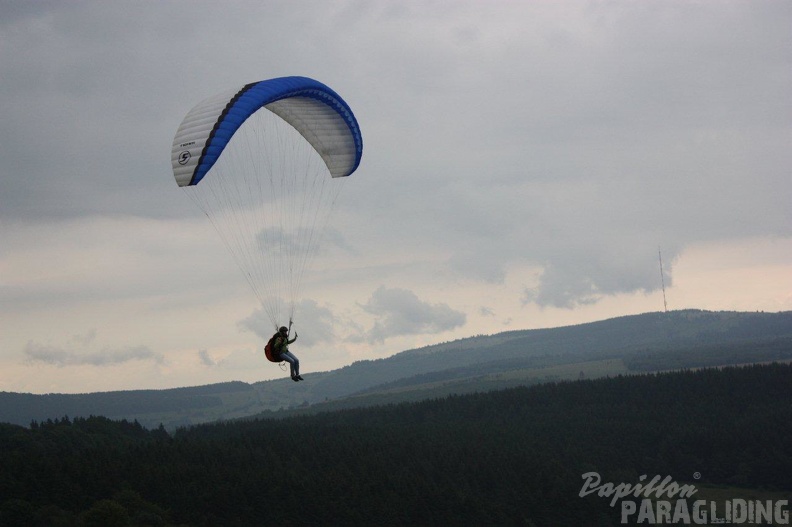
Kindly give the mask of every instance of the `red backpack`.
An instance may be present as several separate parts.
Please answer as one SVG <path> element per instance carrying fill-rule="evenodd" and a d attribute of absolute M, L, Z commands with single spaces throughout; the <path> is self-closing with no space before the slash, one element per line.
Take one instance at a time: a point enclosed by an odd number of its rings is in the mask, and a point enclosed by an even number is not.
<path fill-rule="evenodd" d="M 281 362 L 280 354 L 275 351 L 274 347 L 275 339 L 279 337 L 279 333 L 275 333 L 269 340 L 264 349 L 266 357 L 269 361 L 278 363 Z"/>

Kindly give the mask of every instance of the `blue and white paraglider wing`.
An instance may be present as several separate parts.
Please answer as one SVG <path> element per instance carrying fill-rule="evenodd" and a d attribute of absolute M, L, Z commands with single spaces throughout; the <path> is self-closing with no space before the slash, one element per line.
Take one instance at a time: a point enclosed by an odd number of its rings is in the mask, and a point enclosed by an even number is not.
<path fill-rule="evenodd" d="M 237 130 L 254 113 L 263 107 L 276 114 L 293 127 L 306 139 L 322 158 L 332 177 L 348 176 L 358 167 L 362 154 L 362 139 L 357 121 L 347 103 L 330 88 L 320 82 L 304 77 L 284 77 L 254 83 L 215 95 L 199 103 L 184 118 L 174 138 L 172 150 L 172 163 L 174 176 L 179 186 L 197 185 L 212 168 Z"/>

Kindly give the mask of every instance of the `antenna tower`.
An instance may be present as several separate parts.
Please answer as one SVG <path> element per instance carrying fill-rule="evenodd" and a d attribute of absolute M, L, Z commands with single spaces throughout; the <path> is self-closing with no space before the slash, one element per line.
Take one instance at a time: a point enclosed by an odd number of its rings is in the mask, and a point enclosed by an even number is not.
<path fill-rule="evenodd" d="M 667 312 L 667 305 L 665 288 L 663 267 L 662 258 L 660 247 L 658 247 L 658 253 L 660 268 L 661 281 L 663 296 L 664 308 L 664 312 L 668 313 Z"/>

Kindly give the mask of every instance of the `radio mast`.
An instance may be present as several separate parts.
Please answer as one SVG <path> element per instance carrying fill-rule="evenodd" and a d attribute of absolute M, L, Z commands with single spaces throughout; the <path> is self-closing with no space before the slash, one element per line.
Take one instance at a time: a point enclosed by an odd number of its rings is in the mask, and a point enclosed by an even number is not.
<path fill-rule="evenodd" d="M 664 308 L 664 312 L 668 313 L 667 312 L 667 305 L 665 288 L 664 281 L 664 276 L 662 258 L 660 247 L 658 247 L 658 253 L 660 268 L 661 281 L 663 296 Z"/>

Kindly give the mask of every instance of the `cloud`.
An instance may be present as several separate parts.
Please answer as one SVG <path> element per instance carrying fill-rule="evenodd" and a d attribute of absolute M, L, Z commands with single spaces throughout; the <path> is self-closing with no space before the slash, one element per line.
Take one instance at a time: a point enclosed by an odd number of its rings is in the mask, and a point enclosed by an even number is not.
<path fill-rule="evenodd" d="M 371 202 L 371 222 L 382 216 L 411 236 L 397 247 L 414 254 L 428 246 L 442 246 L 448 253 L 447 264 L 459 277 L 501 284 L 514 264 L 527 264 L 545 272 L 522 300 L 543 306 L 584 307 L 613 294 L 660 289 L 655 258 L 657 245 L 676 245 L 679 249 L 709 241 L 771 235 L 791 236 L 790 208 L 781 202 L 789 186 L 782 173 L 792 160 L 789 149 L 782 146 L 788 126 L 782 106 L 791 78 L 782 46 L 764 49 L 763 36 L 744 44 L 746 34 L 768 30 L 770 41 L 790 43 L 777 20 L 789 20 L 790 8 L 775 4 L 735 5 L 735 11 L 713 10 L 702 4 L 669 9 L 653 2 L 638 5 L 603 4 L 586 13 L 567 4 L 524 7 L 535 16 L 522 17 L 511 11 L 513 20 L 537 25 L 519 37 L 514 22 L 499 20 L 503 30 L 491 33 L 493 20 L 468 25 L 478 42 L 465 57 L 482 67 L 445 71 L 442 98 L 430 81 L 414 105 L 437 117 L 430 127 L 412 126 L 413 135 L 401 142 L 411 155 L 394 166 L 377 166 L 378 171 L 397 178 L 397 186 L 386 175 L 377 179 L 387 197 Z M 481 60 L 498 49 L 503 53 L 498 60 Z M 744 16 L 758 24 L 752 30 L 739 20 Z M 435 111 L 420 105 L 429 99 L 436 103 Z M 403 119 L 425 119 L 408 112 Z M 760 99 L 751 93 L 773 93 Z M 487 105 L 471 104 L 478 97 Z M 444 63 L 453 64 L 453 52 Z M 714 25 L 700 21 L 718 19 Z"/>
<path fill-rule="evenodd" d="M 71 341 L 78 345 L 83 347 L 87 347 L 91 345 L 95 340 L 97 335 L 97 331 L 94 327 L 84 334 L 79 334 L 73 335 Z"/>
<path fill-rule="evenodd" d="M 238 324 L 239 328 L 243 330 L 252 332 L 260 337 L 265 343 L 273 335 L 276 329 L 270 321 L 268 315 L 264 309 L 257 309 L 244 319 L 239 321 Z"/>
<path fill-rule="evenodd" d="M 238 371 L 250 372 L 264 367 L 267 363 L 264 357 L 263 349 L 261 347 L 254 349 L 237 349 L 226 354 L 221 358 L 215 358 L 205 349 L 199 350 L 197 354 L 201 365 L 219 371 Z"/>
<path fill-rule="evenodd" d="M 209 354 L 207 350 L 203 349 L 199 350 L 198 354 L 200 362 L 205 366 L 209 366 L 210 367 L 218 365 L 212 358 Z"/>
<path fill-rule="evenodd" d="M 593 304 L 597 302 L 602 296 L 593 281 L 588 276 L 570 274 L 562 272 L 553 267 L 549 267 L 541 274 L 539 286 L 532 288 L 525 288 L 522 299 L 523 304 L 534 303 L 542 307 L 548 306 L 571 309 L 575 307 Z"/>
<path fill-rule="evenodd" d="M 319 305 L 315 300 L 306 299 L 299 303 L 297 309 L 298 319 L 295 323 L 294 329 L 298 332 L 301 346 L 313 346 L 325 343 L 331 343 L 336 339 L 335 330 L 336 318 L 333 314 L 332 310 L 328 307 Z"/>
<path fill-rule="evenodd" d="M 359 335 L 350 340 L 359 340 L 364 339 L 370 343 L 384 342 L 386 338 L 405 335 L 434 334 L 450 330 L 465 324 L 467 316 L 462 312 L 454 310 L 445 303 L 432 303 L 421 301 L 417 295 L 411 291 L 399 288 L 387 288 L 381 285 L 372 295 L 366 304 L 360 306 L 365 311 L 376 318 L 373 327 L 363 335 Z"/>
<path fill-rule="evenodd" d="M 679 254 L 678 249 L 670 247 L 664 251 L 663 276 L 662 281 L 657 249 L 645 241 L 632 240 L 625 236 L 625 250 L 619 250 L 619 244 L 611 242 L 611 247 L 602 246 L 587 250 L 585 245 L 561 249 L 554 259 L 546 263 L 535 286 L 524 288 L 521 300 L 523 304 L 534 303 L 541 307 L 554 307 L 570 309 L 595 304 L 605 297 L 638 291 L 648 293 L 661 289 L 663 279 L 667 288 L 673 284 L 672 264 Z"/>
<path fill-rule="evenodd" d="M 658 243 L 687 247 L 701 242 L 769 235 L 792 236 L 788 191 L 785 103 L 790 84 L 787 20 L 791 9 L 782 3 L 736 4 L 727 10 L 701 4 L 669 6 L 653 2 L 596 5 L 517 3 L 496 10 L 473 3 L 442 7 L 428 3 L 396 8 L 383 3 L 352 7 L 331 3 L 306 6 L 278 3 L 229 10 L 201 1 L 188 13 L 168 3 L 146 10 L 97 2 L 15 4 L 5 19 L 8 48 L 26 51 L 3 55 L 3 123 L 0 132 L 0 216 L 35 221 L 54 217 L 124 214 L 155 218 L 196 215 L 170 179 L 167 155 L 169 144 L 175 127 L 192 104 L 230 85 L 257 80 L 261 71 L 305 71 L 336 88 L 356 110 L 367 144 L 360 171 L 349 180 L 335 215 L 345 223 L 324 241 L 368 258 L 372 236 L 360 235 L 368 226 L 386 250 L 397 249 L 413 262 L 431 247 L 443 247 L 445 266 L 464 279 L 503 284 L 512 266 L 526 263 L 545 270 L 540 282 L 522 296 L 524 302 L 572 307 L 591 304 L 612 293 L 657 289 L 652 263 L 637 271 L 645 278 L 612 285 L 625 277 L 620 254 L 651 254 Z M 162 19 L 183 22 L 162 32 Z M 234 61 L 226 61 L 230 49 L 243 50 Z M 255 49 L 282 50 L 262 57 Z M 216 65 L 211 76 L 199 64 Z M 118 148 L 131 139 L 138 148 Z M 358 54 L 345 52 L 353 41 Z"/>
<path fill-rule="evenodd" d="M 330 308 L 319 305 L 315 300 L 305 299 L 298 303 L 294 310 L 296 319 L 292 328 L 292 336 L 296 331 L 298 335 L 300 346 L 309 347 L 324 343 L 331 343 L 336 339 L 334 328 L 336 320 Z M 263 342 L 267 342 L 272 336 L 275 330 L 275 326 L 264 309 L 257 309 L 246 318 L 238 322 L 238 326 L 243 330 L 250 331 L 259 336 Z M 284 319 L 276 322 L 276 326 L 287 325 L 288 321 Z M 285 305 L 281 300 L 280 304 Z"/>
<path fill-rule="evenodd" d="M 25 347 L 24 352 L 28 362 L 40 362 L 61 367 L 66 366 L 73 366 L 88 365 L 100 367 L 117 365 L 132 361 L 144 361 L 149 360 L 160 364 L 164 362 L 164 357 L 154 352 L 145 346 L 137 346 L 115 349 L 107 348 L 94 352 L 80 352 L 55 346 L 41 344 L 30 341 Z"/>

